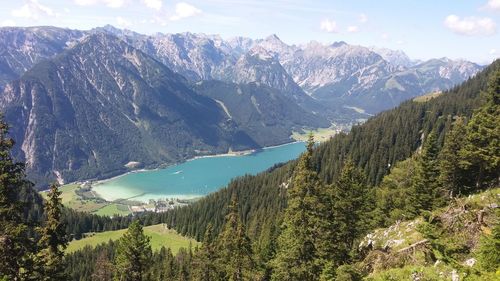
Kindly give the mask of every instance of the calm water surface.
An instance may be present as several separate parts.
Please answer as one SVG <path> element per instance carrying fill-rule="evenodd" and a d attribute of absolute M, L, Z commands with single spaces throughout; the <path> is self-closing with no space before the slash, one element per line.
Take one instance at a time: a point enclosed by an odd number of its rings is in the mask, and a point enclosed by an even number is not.
<path fill-rule="evenodd" d="M 132 173 L 117 177 L 95 185 L 93 189 L 102 197 L 107 200 L 126 199 L 131 198 L 144 201 L 151 199 L 168 198 L 178 198 L 185 199 L 199 197 L 218 190 L 228 184 L 230 179 L 247 174 L 255 174 L 267 169 L 275 164 L 293 159 L 300 155 L 305 149 L 305 143 L 297 142 L 275 147 L 267 148 L 251 154 L 239 156 L 218 156 L 194 159 L 183 163 L 162 169 Z"/>

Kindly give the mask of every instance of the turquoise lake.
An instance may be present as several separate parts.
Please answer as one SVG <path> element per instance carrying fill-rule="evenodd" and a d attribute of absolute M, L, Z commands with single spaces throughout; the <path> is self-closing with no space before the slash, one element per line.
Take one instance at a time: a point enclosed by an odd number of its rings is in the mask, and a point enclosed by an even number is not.
<path fill-rule="evenodd" d="M 118 199 L 132 199 L 142 201 L 146 201 L 150 199 L 172 198 L 187 199 L 203 196 L 220 189 L 228 184 L 233 178 L 247 174 L 255 174 L 263 171 L 271 167 L 275 164 L 297 158 L 305 149 L 305 144 L 301 142 L 296 142 L 275 147 L 266 148 L 250 154 L 238 156 L 216 156 L 193 159 L 180 164 L 161 169 L 129 173 L 94 185 L 93 190 L 106 200 L 111 201 Z"/>

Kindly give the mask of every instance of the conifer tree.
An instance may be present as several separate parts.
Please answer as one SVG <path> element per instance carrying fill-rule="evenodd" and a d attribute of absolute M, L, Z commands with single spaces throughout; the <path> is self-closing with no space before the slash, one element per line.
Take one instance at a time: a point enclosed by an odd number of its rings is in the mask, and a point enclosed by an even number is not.
<path fill-rule="evenodd" d="M 33 240 L 29 238 L 28 231 L 28 227 L 23 218 L 23 205 L 18 196 L 20 188 L 33 185 L 25 179 L 24 164 L 20 163 L 15 163 L 12 158 L 10 152 L 15 142 L 8 135 L 8 125 L 2 120 L 0 120 L 0 250 L 0 278 L 4 277 L 9 280 L 20 280 L 32 274 L 33 270 L 30 257 L 33 250 Z"/>
<path fill-rule="evenodd" d="M 458 196 L 464 192 L 464 186 L 466 186 L 470 178 L 470 177 L 463 168 L 459 164 L 461 160 L 459 153 L 465 144 L 466 130 L 466 126 L 464 118 L 459 117 L 455 121 L 452 126 L 451 130 L 449 130 L 445 137 L 445 141 L 442 149 L 439 155 L 439 182 L 443 189 L 451 196 Z"/>
<path fill-rule="evenodd" d="M 111 263 L 106 253 L 106 251 L 102 251 L 99 255 L 96 260 L 94 271 L 92 275 L 92 280 L 94 280 L 107 281 L 112 280 L 113 272 L 113 268 Z"/>
<path fill-rule="evenodd" d="M 195 255 L 193 263 L 193 280 L 206 281 L 212 281 L 217 280 L 218 277 L 216 267 L 214 262 L 216 259 L 216 250 L 214 242 L 213 233 L 213 226 L 209 223 L 206 231 L 204 237 L 203 243 L 200 249 Z"/>
<path fill-rule="evenodd" d="M 291 186 L 288 190 L 288 204 L 285 210 L 281 233 L 278 238 L 276 257 L 270 262 L 273 266 L 272 280 L 317 280 L 327 259 L 331 252 L 327 247 L 330 246 L 329 233 L 330 228 L 328 218 L 329 209 L 328 204 L 329 200 L 324 187 L 321 183 L 311 161 L 314 144 L 313 136 L 311 135 L 307 144 L 307 150 L 300 158 L 294 171 Z"/>
<path fill-rule="evenodd" d="M 255 264 L 253 258 L 253 254 L 250 240 L 247 236 L 245 226 L 240 218 L 238 204 L 236 195 L 234 193 L 229 206 L 225 224 L 217 239 L 217 244 L 218 256 L 217 265 L 224 275 L 221 279 L 225 280 L 234 281 L 252 280 L 256 277 L 257 273 L 255 269 Z"/>
<path fill-rule="evenodd" d="M 382 226 L 388 226 L 398 220 L 407 219 L 413 215 L 406 213 L 407 205 L 412 202 L 408 202 L 408 195 L 413 184 L 414 175 L 416 167 L 416 157 L 414 156 L 402 161 L 398 162 L 393 166 L 391 168 L 390 174 L 386 175 L 379 186 L 375 189 L 376 193 L 376 206 L 377 204 L 376 217 L 377 225 Z"/>
<path fill-rule="evenodd" d="M 439 173 L 437 160 L 438 154 L 438 149 L 436 136 L 434 132 L 431 132 L 428 136 L 424 143 L 421 153 L 417 158 L 416 169 L 414 178 L 412 181 L 413 185 L 409 193 L 409 199 L 408 212 L 414 215 L 418 215 L 422 210 L 431 210 L 435 203 L 438 193 L 438 185 Z"/>
<path fill-rule="evenodd" d="M 480 188 L 490 185 L 498 185 L 500 170 L 500 75 L 500 71 L 496 71 L 491 74 L 489 81 L 488 87 L 485 93 L 487 100 L 486 104 L 474 113 L 470 121 L 467 125 L 467 132 L 465 145 L 460 152 L 462 159 L 461 164 L 468 174 L 474 178 L 475 188 Z"/>
<path fill-rule="evenodd" d="M 37 244 L 39 248 L 36 259 L 38 267 L 39 280 L 66 280 L 68 279 L 64 272 L 65 268 L 64 263 L 64 251 L 68 243 L 64 225 L 61 219 L 62 205 L 60 196 L 62 192 L 58 190 L 58 185 L 52 184 L 50 189 L 47 195 L 47 199 L 44 207 L 44 211 L 46 219 L 44 224 L 40 231 L 40 239 Z"/>
<path fill-rule="evenodd" d="M 184 248 L 179 249 L 179 251 L 176 256 L 176 258 L 178 265 L 177 280 L 180 281 L 186 281 L 191 280 L 190 277 L 190 267 L 192 263 L 192 256 L 191 243 L 188 250 Z"/>
<path fill-rule="evenodd" d="M 166 250 L 163 246 L 161 252 L 163 252 L 162 257 L 163 257 L 162 261 L 163 265 L 162 276 L 165 280 L 174 280 L 175 277 L 178 270 L 177 268 L 177 264 L 175 259 L 170 248 L 166 248 Z"/>
<path fill-rule="evenodd" d="M 146 236 L 140 223 L 139 220 L 135 220 L 129 225 L 128 229 L 118 241 L 118 245 L 115 260 L 115 280 L 124 281 L 140 281 L 144 280 L 145 274 L 149 267 L 152 253 L 150 242 L 150 237 Z"/>
<path fill-rule="evenodd" d="M 372 220 L 371 214 L 374 204 L 371 190 L 365 183 L 365 176 L 363 172 L 354 166 L 354 164 L 351 160 L 347 160 L 344 164 L 340 177 L 334 184 L 332 189 L 333 191 L 332 215 L 331 219 L 332 223 L 332 229 L 334 232 L 333 238 L 330 242 L 333 247 L 332 252 L 334 264 L 338 266 L 351 260 L 350 252 L 354 247 L 354 241 L 366 232 L 370 227 Z"/>

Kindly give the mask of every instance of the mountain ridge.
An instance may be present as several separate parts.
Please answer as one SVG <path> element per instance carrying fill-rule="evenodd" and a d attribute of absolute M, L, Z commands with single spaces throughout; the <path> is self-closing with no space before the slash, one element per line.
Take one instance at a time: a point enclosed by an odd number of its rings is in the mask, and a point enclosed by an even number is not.
<path fill-rule="evenodd" d="M 56 40 L 57 51 L 34 53 L 43 58 L 49 58 L 67 47 L 65 42 L 81 40 L 84 35 L 102 32 L 109 33 L 119 37 L 129 44 L 155 58 L 193 82 L 216 79 L 228 82 L 238 82 L 238 78 L 244 76 L 245 70 L 235 67 L 240 58 L 244 57 L 254 48 L 258 46 L 273 54 L 288 74 L 304 91 L 326 105 L 337 110 L 347 107 L 358 107 L 372 114 L 391 108 L 407 99 L 430 92 L 447 89 L 465 80 L 484 67 L 462 60 L 440 60 L 442 64 L 432 64 L 432 60 L 419 63 L 408 58 L 404 52 L 380 48 L 351 45 L 342 41 L 327 45 L 313 41 L 303 45 L 288 45 L 275 35 L 271 35 L 263 39 L 256 39 L 237 37 L 225 40 L 218 35 L 211 35 L 188 33 L 143 35 L 129 30 L 116 28 L 109 25 L 86 31 L 52 28 L 47 28 L 66 34 L 67 40 Z M 0 79 L 0 87 L 20 75 L 19 71 L 13 72 L 11 68 L 1 65 L 12 65 L 14 59 L 0 55 L 0 68 L 4 74 Z M 4 33 L 40 29 L 44 27 L 33 27 L 28 29 L 0 28 Z M 289 90 L 281 85 L 277 88 L 285 93 Z M 8 47 L 9 41 L 2 42 L 0 35 L 0 43 Z M 26 47 L 31 42 L 25 41 Z"/>

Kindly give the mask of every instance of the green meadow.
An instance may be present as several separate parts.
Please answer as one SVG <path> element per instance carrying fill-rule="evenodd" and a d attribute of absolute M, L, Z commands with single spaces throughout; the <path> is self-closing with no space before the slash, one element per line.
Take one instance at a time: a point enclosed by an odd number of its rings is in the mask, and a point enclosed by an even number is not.
<path fill-rule="evenodd" d="M 145 227 L 144 228 L 145 235 L 151 237 L 151 244 L 153 251 L 158 250 L 163 246 L 171 249 L 174 255 L 177 253 L 180 248 L 188 248 L 191 242 L 193 248 L 199 244 L 196 240 L 185 237 L 179 234 L 174 230 L 165 228 L 165 224 L 159 224 Z M 70 242 L 66 251 L 69 253 L 76 251 L 83 248 L 88 245 L 89 246 L 94 247 L 100 244 L 108 242 L 110 240 L 116 241 L 123 235 L 126 229 L 121 229 L 123 230 L 100 232 L 91 234 L 87 237 L 79 240 L 74 240 Z"/>

